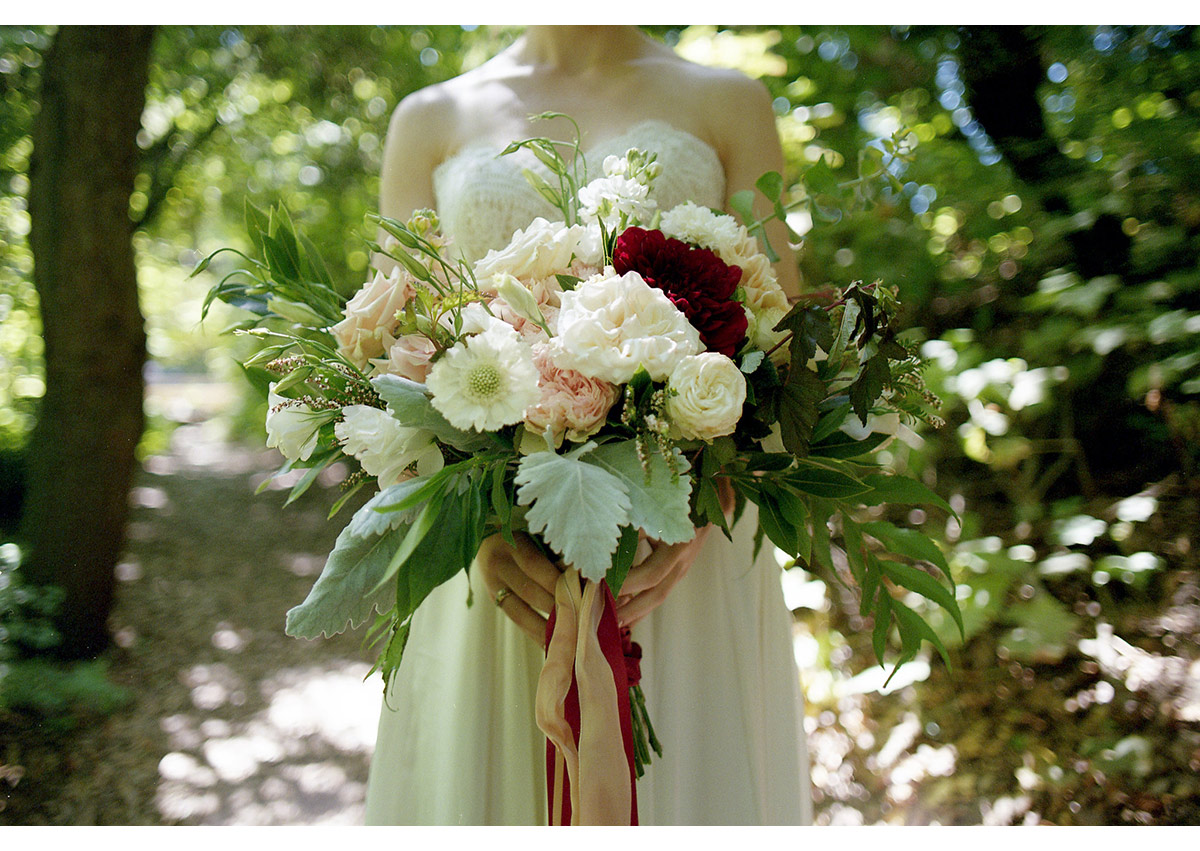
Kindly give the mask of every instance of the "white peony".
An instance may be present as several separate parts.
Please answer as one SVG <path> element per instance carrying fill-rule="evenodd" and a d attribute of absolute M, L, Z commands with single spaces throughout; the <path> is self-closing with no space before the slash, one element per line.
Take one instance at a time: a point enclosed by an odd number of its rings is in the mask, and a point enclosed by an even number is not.
<path fill-rule="evenodd" d="M 523 421 L 525 408 L 539 400 L 538 371 L 534 365 L 530 347 L 521 341 L 513 328 L 497 320 L 483 332 L 455 344 L 431 368 L 426 385 L 432 395 L 432 404 L 455 428 L 491 431 Z"/>
<path fill-rule="evenodd" d="M 605 272 L 579 284 L 574 290 L 562 293 L 556 335 L 551 344 L 551 354 L 557 367 L 574 370 L 590 378 L 599 378 L 617 385 L 627 383 L 641 365 L 655 381 L 663 381 L 683 358 L 701 351 L 699 333 L 661 290 L 649 286 L 637 272 L 617 276 L 610 267 Z"/>
<path fill-rule="evenodd" d="M 275 384 L 270 384 L 268 398 L 268 408 L 265 424 L 267 435 L 266 446 L 277 449 L 290 461 L 307 461 L 318 443 L 318 429 L 330 418 L 328 413 L 315 411 L 308 405 L 280 396 L 274 392 Z"/>
<path fill-rule="evenodd" d="M 585 227 L 578 225 L 568 227 L 561 222 L 551 222 L 539 217 L 523 230 L 517 230 L 510 242 L 504 249 L 490 251 L 475 264 L 474 271 L 477 280 L 484 282 L 490 281 L 496 274 L 507 274 L 524 279 L 548 277 L 567 268 L 571 262 L 573 256 L 580 253 L 580 245 L 586 238 Z"/>
<path fill-rule="evenodd" d="M 408 468 L 415 464 L 418 475 L 431 475 L 442 468 L 444 460 L 431 432 L 404 426 L 386 411 L 371 406 L 355 405 L 343 409 L 344 420 L 335 425 L 334 432 L 347 453 L 358 459 L 366 473 L 377 477 L 381 489 L 396 484 L 403 479 Z"/>
<path fill-rule="evenodd" d="M 731 359 L 719 353 L 706 352 L 685 359 L 674 369 L 669 378 L 666 411 L 672 423 L 685 439 L 700 439 L 709 441 L 717 437 L 733 433 L 740 418 L 746 397 L 745 377 Z"/>

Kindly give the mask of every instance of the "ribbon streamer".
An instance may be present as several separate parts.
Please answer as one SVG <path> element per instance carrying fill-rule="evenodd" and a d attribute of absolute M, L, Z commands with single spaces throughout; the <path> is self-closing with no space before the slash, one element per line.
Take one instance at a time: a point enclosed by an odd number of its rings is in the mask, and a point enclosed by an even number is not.
<path fill-rule="evenodd" d="M 576 569 L 569 569 L 561 575 L 556 586 L 555 605 L 547 627 L 547 657 L 539 680 L 536 701 L 536 721 L 547 737 L 547 787 L 551 825 L 637 825 L 637 814 L 632 727 L 629 696 L 630 678 L 625 656 L 641 656 L 618 626 L 613 597 L 606 583 L 582 582 Z"/>

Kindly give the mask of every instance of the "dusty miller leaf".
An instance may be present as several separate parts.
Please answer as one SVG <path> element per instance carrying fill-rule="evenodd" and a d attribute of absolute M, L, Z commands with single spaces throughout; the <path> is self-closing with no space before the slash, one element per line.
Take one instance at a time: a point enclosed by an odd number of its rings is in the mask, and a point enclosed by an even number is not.
<path fill-rule="evenodd" d="M 661 454 L 654 452 L 649 453 L 650 478 L 648 483 L 637 454 L 636 441 L 630 440 L 600 446 L 588 456 L 588 462 L 600 466 L 621 480 L 627 490 L 630 500 L 629 523 L 645 532 L 651 538 L 666 544 L 687 542 L 694 536 L 695 530 L 689 518 L 690 478 L 686 475 L 689 465 L 680 452 L 675 448 L 677 475 L 673 482 L 671 472 Z"/>
<path fill-rule="evenodd" d="M 540 451 L 523 457 L 516 476 L 518 504 L 530 506 L 525 519 L 531 532 L 542 535 L 543 539 L 585 578 L 595 581 L 603 579 L 609 567 L 620 536 L 620 527 L 627 524 L 631 505 L 625 485 L 619 478 L 597 465 L 580 460 L 581 456 L 595 449 L 596 445 L 590 442 L 566 455 Z"/>

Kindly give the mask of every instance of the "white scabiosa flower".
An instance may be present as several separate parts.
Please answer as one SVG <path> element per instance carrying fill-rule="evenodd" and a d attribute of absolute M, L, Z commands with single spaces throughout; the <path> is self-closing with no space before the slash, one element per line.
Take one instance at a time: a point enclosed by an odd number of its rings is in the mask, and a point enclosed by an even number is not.
<path fill-rule="evenodd" d="M 307 461 L 318 443 L 319 427 L 330 419 L 329 413 L 315 411 L 306 404 L 280 396 L 274 392 L 275 384 L 270 384 L 268 398 L 268 409 L 265 425 L 267 433 L 266 446 L 276 448 L 290 461 Z"/>
<path fill-rule="evenodd" d="M 409 467 L 415 465 L 418 475 L 431 475 L 442 468 L 444 460 L 431 432 L 404 426 L 386 411 L 371 406 L 355 405 L 343 409 L 344 420 L 334 426 L 335 434 L 347 453 L 358 459 L 366 473 L 377 477 L 380 488 L 386 488 L 401 481 Z"/>
<path fill-rule="evenodd" d="M 733 433 L 740 418 L 746 397 L 746 378 L 730 358 L 715 352 L 706 352 L 686 358 L 674 369 L 669 378 L 666 411 L 672 423 L 685 439 L 700 439 L 709 441 L 717 437 Z"/>
<path fill-rule="evenodd" d="M 538 375 L 529 346 L 521 341 L 516 330 L 498 321 L 483 332 L 455 344 L 431 368 L 426 385 L 432 396 L 432 404 L 455 428 L 491 431 L 523 421 L 525 408 L 539 400 Z"/>

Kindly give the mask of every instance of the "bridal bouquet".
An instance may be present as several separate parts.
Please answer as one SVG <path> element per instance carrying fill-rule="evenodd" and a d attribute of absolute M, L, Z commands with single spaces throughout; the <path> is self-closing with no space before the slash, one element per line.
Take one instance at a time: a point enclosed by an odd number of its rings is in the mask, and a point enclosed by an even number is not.
<path fill-rule="evenodd" d="M 548 764 L 552 809 L 562 822 L 637 818 L 633 781 L 657 746 L 637 684 L 637 646 L 617 627 L 613 603 L 643 541 L 685 543 L 706 523 L 730 532 L 717 483 L 727 480 L 736 498 L 735 518 L 748 500 L 758 506 L 759 534 L 809 568 L 833 572 L 834 528 L 850 574 L 860 587 L 863 614 L 874 614 L 874 646 L 882 662 L 893 621 L 899 629 L 901 662 L 915 655 L 923 638 L 945 650 L 912 606 L 911 591 L 960 616 L 942 551 L 920 533 L 879 520 L 860 522 L 854 510 L 885 503 L 947 504 L 917 481 L 884 472 L 872 456 L 913 418 L 927 418 L 932 399 L 920 383 L 920 361 L 892 327 L 898 304 L 887 288 L 869 284 L 789 302 L 776 280 L 749 192 L 734 199 L 747 222 L 692 204 L 658 210 L 650 191 L 661 169 L 653 155 L 634 149 L 603 161 L 603 175 L 588 180 L 578 145 L 530 138 L 505 151 L 528 150 L 547 166 L 550 178 L 526 172 L 534 187 L 563 214 L 558 221 L 537 220 L 473 264 L 456 255 L 432 211 L 419 211 L 406 222 L 375 216 L 383 243 L 370 245 L 382 268 L 348 300 L 339 295 L 310 243 L 296 231 L 285 210 L 248 211 L 250 234 L 261 257 L 225 277 L 208 295 L 254 312 L 239 330 L 262 337 L 265 347 L 245 364 L 272 373 L 266 441 L 288 459 L 280 473 L 304 470 L 291 495 L 296 498 L 330 465 L 343 460 L 352 470 L 342 502 L 368 483 L 377 492 L 349 519 L 307 599 L 287 614 L 287 633 L 310 639 L 376 618 L 370 634 L 385 681 L 395 676 L 418 607 L 434 588 L 470 566 L 485 536 L 529 533 L 562 567 L 538 697 L 538 722 L 549 738 Z M 630 769 L 581 778 L 579 753 L 604 741 Z M 781 217 L 782 180 L 772 173 L 758 183 Z"/>

